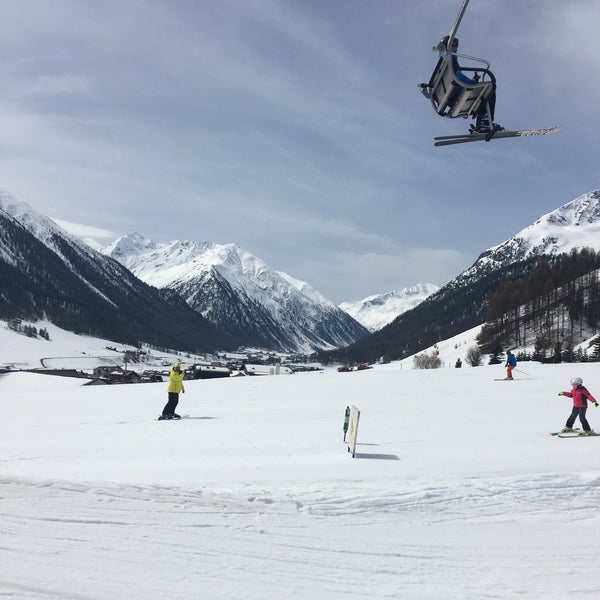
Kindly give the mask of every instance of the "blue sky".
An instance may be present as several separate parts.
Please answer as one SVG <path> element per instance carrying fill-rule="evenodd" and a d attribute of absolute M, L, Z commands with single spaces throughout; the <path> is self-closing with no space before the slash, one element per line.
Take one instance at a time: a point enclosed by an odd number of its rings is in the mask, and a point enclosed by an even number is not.
<path fill-rule="evenodd" d="M 328 0 L 102 0 L 3 0 L 0 27 L 0 187 L 50 217 L 105 229 L 113 237 L 134 231 L 161 242 L 177 239 L 235 242 L 279 270 L 306 281 L 337 303 L 422 282 L 444 284 L 471 264 L 482 250 L 500 243 L 547 212 L 599 186 L 600 65 L 597 43 L 600 4 L 595 0 L 472 0 L 459 30 L 462 52 L 488 59 L 499 83 L 496 121 L 510 129 L 563 126 L 554 136 L 434 148 L 432 137 L 466 131 L 468 121 L 438 118 L 416 85 L 428 80 L 437 58 L 430 48 L 452 28 L 461 0 Z"/>

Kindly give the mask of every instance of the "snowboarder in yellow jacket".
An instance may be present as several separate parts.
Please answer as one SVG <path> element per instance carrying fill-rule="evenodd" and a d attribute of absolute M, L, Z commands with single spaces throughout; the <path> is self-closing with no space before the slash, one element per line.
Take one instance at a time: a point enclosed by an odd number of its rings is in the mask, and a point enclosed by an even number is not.
<path fill-rule="evenodd" d="M 178 361 L 170 370 L 168 392 L 168 401 L 163 410 L 160 419 L 179 419 L 181 416 L 174 412 L 179 400 L 179 393 L 185 393 L 185 389 L 183 383 L 185 372 L 181 370 L 181 366 Z"/>

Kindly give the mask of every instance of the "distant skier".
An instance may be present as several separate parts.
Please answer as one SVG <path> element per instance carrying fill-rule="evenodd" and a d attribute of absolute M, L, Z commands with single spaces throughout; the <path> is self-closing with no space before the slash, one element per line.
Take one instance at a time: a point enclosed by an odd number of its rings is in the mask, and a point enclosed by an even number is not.
<path fill-rule="evenodd" d="M 572 391 L 562 391 L 557 394 L 560 396 L 566 396 L 573 399 L 573 408 L 571 414 L 568 418 L 565 426 L 561 431 L 561 433 L 573 432 L 573 424 L 578 416 L 584 431 L 579 435 L 591 435 L 594 433 L 591 429 L 586 417 L 587 405 L 588 400 L 593 403 L 595 407 L 598 407 L 598 403 L 589 391 L 583 386 L 583 382 L 580 377 L 576 377 L 571 380 Z"/>
<path fill-rule="evenodd" d="M 183 382 L 185 372 L 181 370 L 181 366 L 179 362 L 176 362 L 170 371 L 169 377 L 168 396 L 168 401 L 163 409 L 161 417 L 158 418 L 162 420 L 180 419 L 180 416 L 174 412 L 179 400 L 179 393 L 185 393 Z"/>
<path fill-rule="evenodd" d="M 509 349 L 507 352 L 507 358 L 505 366 L 507 375 L 505 379 L 509 380 L 513 380 L 512 373 L 513 369 L 516 367 L 517 363 L 516 357 L 514 355 Z"/>

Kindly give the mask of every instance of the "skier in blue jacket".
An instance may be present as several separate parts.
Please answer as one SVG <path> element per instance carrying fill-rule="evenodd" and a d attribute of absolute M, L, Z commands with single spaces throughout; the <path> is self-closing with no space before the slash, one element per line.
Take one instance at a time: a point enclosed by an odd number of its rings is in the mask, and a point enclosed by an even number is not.
<path fill-rule="evenodd" d="M 514 355 L 509 349 L 507 352 L 507 359 L 505 364 L 507 375 L 505 379 L 511 380 L 513 379 L 512 374 L 513 369 L 516 367 L 517 363 L 516 357 Z"/>

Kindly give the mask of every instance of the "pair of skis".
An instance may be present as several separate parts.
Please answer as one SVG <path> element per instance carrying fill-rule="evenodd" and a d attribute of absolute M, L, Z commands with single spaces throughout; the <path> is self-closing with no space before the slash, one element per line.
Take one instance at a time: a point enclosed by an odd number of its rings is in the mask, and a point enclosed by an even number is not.
<path fill-rule="evenodd" d="M 470 133 L 446 136 L 440 136 L 435 138 L 435 146 L 444 146 L 471 142 L 480 141 L 490 141 L 494 139 L 548 135 L 555 133 L 560 129 L 560 125 L 551 128 L 527 130 L 519 130 L 515 131 L 509 130 L 494 130 L 484 133 Z"/>
<path fill-rule="evenodd" d="M 600 435 L 599 433 L 593 432 L 585 434 L 579 429 L 574 429 L 573 431 L 567 432 L 558 431 L 560 432 L 552 432 L 551 435 L 562 438 L 571 438 L 588 437 L 592 437 Z"/>

